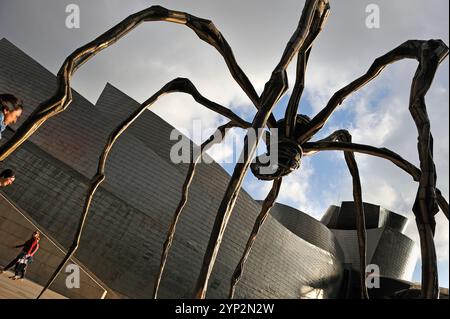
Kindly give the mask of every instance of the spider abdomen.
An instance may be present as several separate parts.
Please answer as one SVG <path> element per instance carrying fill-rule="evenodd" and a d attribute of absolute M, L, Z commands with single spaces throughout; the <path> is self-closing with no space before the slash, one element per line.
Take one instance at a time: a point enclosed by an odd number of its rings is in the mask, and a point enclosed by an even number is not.
<path fill-rule="evenodd" d="M 301 160 L 303 153 L 301 146 L 295 141 L 285 138 L 271 145 L 267 153 L 257 157 L 255 162 L 250 166 L 252 172 L 259 180 L 273 180 L 287 175 L 294 171 L 300 167 Z"/>

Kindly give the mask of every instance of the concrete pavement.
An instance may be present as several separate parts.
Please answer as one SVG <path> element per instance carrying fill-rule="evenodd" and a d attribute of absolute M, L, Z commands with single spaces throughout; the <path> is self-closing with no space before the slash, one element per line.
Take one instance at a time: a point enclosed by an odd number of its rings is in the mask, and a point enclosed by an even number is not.
<path fill-rule="evenodd" d="M 27 279 L 21 280 L 13 280 L 9 278 L 15 274 L 9 271 L 0 274 L 0 299 L 35 299 L 43 287 Z M 67 299 L 67 298 L 59 294 L 52 291 L 48 291 L 43 295 L 42 299 Z"/>

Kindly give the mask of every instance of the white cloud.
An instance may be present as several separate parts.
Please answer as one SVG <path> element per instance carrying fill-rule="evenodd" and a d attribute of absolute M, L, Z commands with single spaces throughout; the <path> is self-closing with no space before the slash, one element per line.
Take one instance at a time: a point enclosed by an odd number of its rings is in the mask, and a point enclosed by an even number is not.
<path fill-rule="evenodd" d="M 320 216 L 321 212 L 317 211 L 317 203 L 315 203 L 311 188 L 311 180 L 315 173 L 310 161 L 308 160 L 303 160 L 301 168 L 283 179 L 283 181 L 278 201 L 281 203 L 285 203 L 306 213 L 312 214 L 314 216 Z"/>

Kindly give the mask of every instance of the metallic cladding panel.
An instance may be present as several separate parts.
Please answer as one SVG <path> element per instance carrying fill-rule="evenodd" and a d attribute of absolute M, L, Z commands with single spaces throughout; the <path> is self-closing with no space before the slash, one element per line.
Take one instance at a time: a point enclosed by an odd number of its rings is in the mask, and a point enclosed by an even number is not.
<path fill-rule="evenodd" d="M 372 263 L 379 265 L 382 275 L 386 277 L 397 279 L 410 281 L 413 275 L 414 269 L 418 259 L 418 247 L 410 238 L 388 227 L 383 230 L 383 232 L 380 240 L 372 259 Z"/>
<path fill-rule="evenodd" d="M 400 215 L 390 211 L 383 208 L 381 208 L 380 211 L 380 227 L 388 227 L 401 233 L 403 233 L 406 229 L 408 223 L 408 219 L 403 216 Z"/>
<path fill-rule="evenodd" d="M 179 197 L 187 165 L 175 165 L 166 158 L 170 147 L 167 134 L 173 129 L 168 124 L 149 111 L 120 140 L 113 149 L 107 168 L 107 180 L 95 196 L 77 258 L 111 288 L 129 297 L 150 298 L 166 233 Z M 65 247 L 70 246 L 82 206 L 89 179 L 95 171 L 98 156 L 109 133 L 123 118 L 137 107 L 138 103 L 108 84 L 96 107 L 74 91 L 74 100 L 67 111 L 50 120 L 28 141 L 5 161 L 5 165 L 14 167 L 19 177 L 15 184 L 5 190 L 9 197 L 42 226 Z M 259 298 L 282 298 L 336 297 L 341 283 L 342 263 L 329 242 L 316 246 L 296 235 L 269 216 L 250 256 L 246 270 L 236 292 L 236 297 Z M 198 273 L 217 209 L 229 179 L 228 174 L 217 164 L 200 164 L 191 189 L 189 200 L 180 222 L 161 287 L 160 297 L 165 298 L 191 298 Z M 51 96 L 56 86 L 55 77 L 40 65 L 4 39 L 0 41 L 0 91 L 16 94 L 24 100 L 27 114 L 41 101 Z M 224 298 L 227 294 L 232 273 L 241 255 L 261 206 L 242 190 L 227 229 L 210 284 L 207 298 Z M 317 238 L 329 239 L 318 234 Z"/>
<path fill-rule="evenodd" d="M 363 203 L 366 223 L 366 229 L 389 227 L 399 232 L 403 233 L 407 225 L 408 219 L 405 217 L 383 208 L 378 205 L 367 203 Z M 354 202 L 347 201 L 341 203 L 341 207 L 337 206 L 330 206 L 330 207 L 320 221 L 331 229 L 338 229 L 349 230 L 356 229 L 356 208 Z"/>
<path fill-rule="evenodd" d="M 340 246 L 338 244 L 333 232 L 320 222 L 314 218 L 294 208 L 278 203 L 277 202 L 271 210 L 271 215 L 289 230 L 301 238 L 310 243 L 325 250 L 333 253 L 338 259 L 343 260 L 343 253 Z"/>
<path fill-rule="evenodd" d="M 367 230 L 367 263 L 379 266 L 381 276 L 402 280 L 411 280 L 412 276 L 417 260 L 417 248 L 415 243 L 411 239 L 395 230 L 385 227 L 386 228 L 371 229 Z M 342 248 L 345 257 L 344 259 L 346 264 L 351 264 L 351 268 L 356 271 L 359 271 L 359 261 L 357 241 L 357 233 L 353 230 L 332 230 Z"/>

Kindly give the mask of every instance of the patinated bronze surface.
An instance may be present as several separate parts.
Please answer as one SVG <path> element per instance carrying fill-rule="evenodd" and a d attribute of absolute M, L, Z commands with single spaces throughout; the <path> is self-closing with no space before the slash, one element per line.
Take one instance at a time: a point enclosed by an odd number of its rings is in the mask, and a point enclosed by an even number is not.
<path fill-rule="evenodd" d="M 353 193 L 357 211 L 357 225 L 361 280 L 361 298 L 369 298 L 365 284 L 366 272 L 366 235 L 360 178 L 354 154 L 356 152 L 387 159 L 412 176 L 419 184 L 417 195 L 413 208 L 420 237 L 422 260 L 422 298 L 438 298 L 439 294 L 436 253 L 434 244 L 435 216 L 440 207 L 448 219 L 448 203 L 436 187 L 436 174 L 433 158 L 433 142 L 425 102 L 425 97 L 439 65 L 448 55 L 448 47 L 440 40 L 409 40 L 377 59 L 365 74 L 334 94 L 322 111 L 311 119 L 297 113 L 305 82 L 305 72 L 314 41 L 323 29 L 330 11 L 328 0 L 306 0 L 299 23 L 260 97 L 236 61 L 228 43 L 211 21 L 199 18 L 183 12 L 169 10 L 159 6 L 154 6 L 130 16 L 95 40 L 76 50 L 66 59 L 58 74 L 58 87 L 54 96 L 40 104 L 9 141 L 0 147 L 0 160 L 4 160 L 50 118 L 67 109 L 72 100 L 71 77 L 75 71 L 96 54 L 113 44 L 144 21 L 163 21 L 184 24 L 193 30 L 201 39 L 214 47 L 223 57 L 232 75 L 257 109 L 257 113 L 251 124 L 245 121 L 228 109 L 205 98 L 188 79 L 176 79 L 170 82 L 146 101 L 127 119 L 112 132 L 99 159 L 97 172 L 90 183 L 75 239 L 67 254 L 39 296 L 48 288 L 77 249 L 95 192 L 105 179 L 105 165 L 110 151 L 114 144 L 130 125 L 162 95 L 175 92 L 189 93 L 198 103 L 227 118 L 231 121 L 217 129 L 224 134 L 226 128 L 237 127 L 256 130 L 259 139 L 251 140 L 248 133 L 244 141 L 244 161 L 237 163 L 218 210 L 194 294 L 195 298 L 205 298 L 209 281 L 226 227 L 242 185 L 243 180 L 251 165 L 259 140 L 268 138 L 260 129 L 267 127 L 279 129 L 280 162 L 283 166 L 273 174 L 258 175 L 258 163 L 252 163 L 252 172 L 261 179 L 273 181 L 273 187 L 264 201 L 242 257 L 231 280 L 229 297 L 232 298 L 257 235 L 278 195 L 283 177 L 299 167 L 302 156 L 309 156 L 322 151 L 343 151 L 353 182 Z M 375 78 L 387 65 L 403 59 L 416 59 L 419 63 L 411 88 L 409 108 L 418 130 L 419 169 L 395 153 L 388 149 L 352 143 L 350 133 L 342 129 L 319 141 L 311 141 L 315 134 L 321 129 L 337 107 L 350 95 Z M 182 190 L 182 196 L 175 213 L 164 246 L 153 296 L 157 297 L 159 286 L 180 215 L 188 199 L 189 190 L 200 155 L 192 159 Z M 286 68 L 297 54 L 296 80 L 283 120 L 277 122 L 271 112 L 288 88 Z M 201 153 L 217 142 L 212 137 L 201 145 Z"/>

